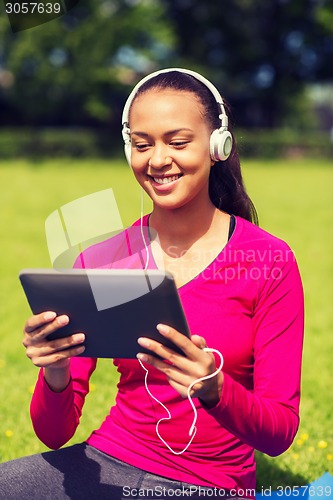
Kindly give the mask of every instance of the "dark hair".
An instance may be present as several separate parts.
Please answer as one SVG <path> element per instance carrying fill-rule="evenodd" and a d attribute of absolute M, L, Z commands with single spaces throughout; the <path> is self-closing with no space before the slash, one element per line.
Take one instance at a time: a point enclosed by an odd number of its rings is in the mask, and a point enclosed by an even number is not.
<path fill-rule="evenodd" d="M 241 172 L 240 162 L 236 146 L 235 138 L 233 135 L 233 144 L 231 153 L 227 160 L 223 161 L 219 161 L 211 168 L 209 180 L 209 195 L 214 205 L 219 209 L 231 214 L 237 215 L 251 222 L 258 224 L 258 219 L 256 210 L 246 191 Z M 221 123 L 219 118 L 220 110 L 214 96 L 208 87 L 191 75 L 177 71 L 171 71 L 166 73 L 162 73 L 148 80 L 139 88 L 134 100 L 138 96 L 152 89 L 171 89 L 190 92 L 196 95 L 204 110 L 204 116 L 213 130 L 220 127 Z M 230 119 L 230 110 L 224 101 L 226 112 Z M 232 131 L 229 124 L 228 128 L 232 135 Z"/>

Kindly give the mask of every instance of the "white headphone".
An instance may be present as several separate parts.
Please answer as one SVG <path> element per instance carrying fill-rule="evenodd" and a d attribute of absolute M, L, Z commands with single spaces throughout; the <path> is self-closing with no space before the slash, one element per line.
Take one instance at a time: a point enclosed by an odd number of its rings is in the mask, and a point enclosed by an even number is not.
<path fill-rule="evenodd" d="M 122 133 L 124 144 L 125 155 L 128 162 L 131 166 L 131 141 L 129 123 L 129 113 L 131 105 L 139 89 L 145 82 L 158 75 L 174 71 L 190 75 L 192 76 L 205 85 L 212 93 L 220 109 L 219 119 L 221 120 L 221 126 L 213 131 L 210 137 L 210 156 L 213 161 L 225 161 L 229 156 L 232 149 L 232 136 L 228 129 L 228 118 L 224 106 L 223 100 L 220 94 L 216 88 L 211 82 L 201 75 L 193 71 L 180 68 L 170 68 L 154 72 L 144 78 L 134 87 L 125 104 L 122 116 Z"/>

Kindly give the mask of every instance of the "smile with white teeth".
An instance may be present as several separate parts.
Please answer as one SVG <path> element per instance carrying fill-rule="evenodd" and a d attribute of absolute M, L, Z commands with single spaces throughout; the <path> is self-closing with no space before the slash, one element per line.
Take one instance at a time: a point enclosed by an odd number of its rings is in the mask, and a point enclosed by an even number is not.
<path fill-rule="evenodd" d="M 163 177 L 153 177 L 153 179 L 156 183 L 161 184 L 165 184 L 170 183 L 179 179 L 180 177 L 180 175 L 173 175 L 175 176 Z"/>

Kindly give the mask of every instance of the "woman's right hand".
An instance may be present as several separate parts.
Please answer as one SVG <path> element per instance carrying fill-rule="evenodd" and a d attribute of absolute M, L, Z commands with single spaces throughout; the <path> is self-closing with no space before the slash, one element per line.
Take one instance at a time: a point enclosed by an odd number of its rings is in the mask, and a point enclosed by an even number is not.
<path fill-rule="evenodd" d="M 76 355 L 81 354 L 85 349 L 83 345 L 85 338 L 84 333 L 77 333 L 68 337 L 51 340 L 47 339 L 48 335 L 68 324 L 69 318 L 65 315 L 57 316 L 55 312 L 49 311 L 32 316 L 28 319 L 24 328 L 24 337 L 22 342 L 26 350 L 26 354 L 35 366 L 44 368 L 45 378 L 51 389 L 58 391 L 63 390 L 69 382 L 69 369 L 70 357 Z"/>

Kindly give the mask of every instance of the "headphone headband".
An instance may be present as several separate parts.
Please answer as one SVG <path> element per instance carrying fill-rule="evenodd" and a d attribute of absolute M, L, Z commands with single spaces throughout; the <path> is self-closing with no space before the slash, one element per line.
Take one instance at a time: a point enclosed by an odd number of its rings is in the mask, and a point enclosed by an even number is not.
<path fill-rule="evenodd" d="M 123 110 L 122 119 L 122 125 L 128 124 L 129 120 L 129 113 L 131 105 L 138 91 L 142 85 L 151 79 L 161 74 L 172 72 L 174 71 L 192 76 L 205 85 L 211 92 L 220 108 L 222 116 L 228 118 L 225 111 L 223 99 L 216 87 L 207 79 L 198 73 L 191 70 L 180 68 L 169 68 L 154 72 L 148 75 L 139 81 L 135 86 L 131 92 L 126 102 Z M 229 123 L 223 124 L 221 125 L 227 127 Z"/>
<path fill-rule="evenodd" d="M 226 160 L 230 154 L 232 147 L 232 137 L 228 129 L 228 117 L 226 113 L 222 97 L 216 87 L 207 79 L 198 73 L 191 70 L 180 68 L 167 68 L 151 73 L 139 81 L 135 86 L 129 96 L 125 104 L 122 115 L 122 133 L 125 146 L 125 154 L 129 164 L 131 155 L 130 151 L 131 147 L 130 142 L 129 114 L 132 103 L 142 85 L 151 79 L 161 74 L 173 72 L 173 71 L 189 75 L 193 77 L 206 86 L 214 97 L 220 111 L 219 118 L 221 121 L 221 127 L 212 132 L 212 138 L 210 148 L 211 152 L 211 156 L 214 161 Z"/>

